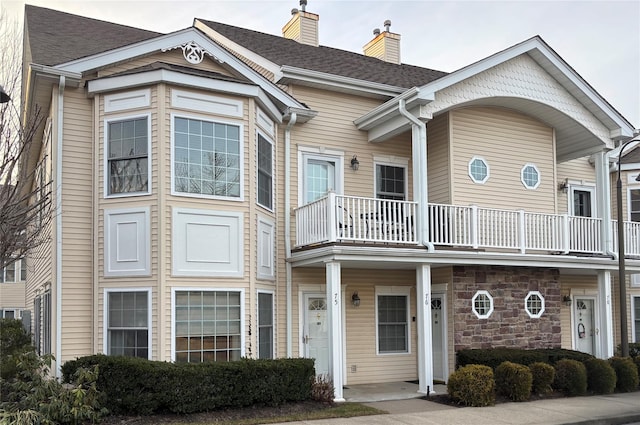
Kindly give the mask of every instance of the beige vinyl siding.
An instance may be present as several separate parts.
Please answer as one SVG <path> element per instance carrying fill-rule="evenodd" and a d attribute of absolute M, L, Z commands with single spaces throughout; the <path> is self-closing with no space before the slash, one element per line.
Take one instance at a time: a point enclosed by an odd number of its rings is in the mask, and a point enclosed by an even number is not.
<path fill-rule="evenodd" d="M 92 349 L 93 321 L 93 276 L 92 235 L 93 229 L 92 196 L 94 171 L 92 166 L 93 148 L 91 141 L 93 137 L 92 101 L 86 98 L 83 89 L 66 88 L 64 95 L 64 110 L 62 182 L 62 236 L 63 240 L 62 261 L 62 325 L 61 334 L 63 351 L 56 356 L 62 362 L 82 355 L 91 354 Z M 52 301 L 56 300 L 53 293 Z"/>
<path fill-rule="evenodd" d="M 584 157 L 557 164 L 557 179 L 558 185 L 562 184 L 567 181 L 571 184 L 588 185 L 592 185 L 595 187 L 596 180 L 595 169 L 593 165 L 589 162 L 589 157 Z M 570 212 L 571 210 L 569 203 L 569 191 L 557 190 L 558 202 L 558 212 L 561 213 Z"/>
<path fill-rule="evenodd" d="M 451 199 L 451 170 L 449 158 L 449 114 L 445 113 L 436 117 L 427 123 L 427 160 L 428 188 L 429 202 L 438 203 L 450 203 Z"/>
<path fill-rule="evenodd" d="M 454 204 L 461 205 L 475 204 L 484 207 L 504 209 L 524 209 L 529 211 L 555 213 L 555 157 L 552 129 L 528 116 L 506 109 L 489 107 L 470 107 L 452 111 L 450 115 L 452 122 L 451 147 L 453 160 L 454 188 L 452 200 Z M 468 175 L 468 163 L 475 156 L 481 156 L 490 166 L 490 177 L 485 184 L 475 184 Z M 521 181 L 521 169 L 528 163 L 536 164 L 540 175 L 540 185 L 535 189 L 526 189 Z"/>
<path fill-rule="evenodd" d="M 453 284 L 452 267 L 431 268 L 431 279 L 432 285 L 446 284 L 446 297 L 447 301 L 446 306 L 447 319 L 445 331 L 447 336 L 447 340 L 446 343 L 448 356 L 447 360 L 449 373 L 452 373 L 455 369 L 454 331 L 454 320 L 455 318 L 453 306 Z"/>
<path fill-rule="evenodd" d="M 25 282 L 17 282 L 15 283 L 0 283 L 0 309 L 13 308 L 25 309 Z"/>

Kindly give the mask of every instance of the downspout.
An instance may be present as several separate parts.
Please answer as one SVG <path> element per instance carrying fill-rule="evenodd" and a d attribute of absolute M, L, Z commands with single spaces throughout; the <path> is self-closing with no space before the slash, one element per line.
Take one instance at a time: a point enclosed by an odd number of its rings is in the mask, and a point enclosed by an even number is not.
<path fill-rule="evenodd" d="M 412 133 L 413 167 L 413 172 L 414 194 L 417 194 L 418 204 L 418 219 L 420 234 L 418 236 L 423 245 L 427 247 L 428 252 L 434 252 L 434 245 L 428 240 L 427 223 L 427 218 L 428 214 L 427 207 L 428 199 L 426 155 L 426 124 L 407 111 L 406 106 L 406 101 L 400 98 L 398 106 L 399 112 L 412 123 Z M 415 161 L 416 153 L 418 158 Z"/>
<path fill-rule="evenodd" d="M 56 369 L 55 373 L 57 378 L 61 378 L 62 342 L 61 338 L 62 318 L 62 203 L 61 199 L 62 191 L 62 169 L 63 127 L 63 121 L 64 93 L 66 82 L 66 77 L 61 75 L 59 79 L 57 114 L 57 128 L 56 177 L 56 206 L 55 210 L 56 224 Z"/>
<path fill-rule="evenodd" d="M 286 261 L 291 257 L 291 218 L 290 214 L 291 204 L 291 182 L 290 184 L 291 170 L 290 158 L 291 150 L 291 129 L 297 120 L 297 112 L 292 112 L 288 123 L 285 129 L 285 198 L 284 214 L 285 216 L 285 255 L 286 277 L 286 330 L 287 336 L 286 349 L 287 357 L 292 358 L 292 270 L 290 262 Z"/>

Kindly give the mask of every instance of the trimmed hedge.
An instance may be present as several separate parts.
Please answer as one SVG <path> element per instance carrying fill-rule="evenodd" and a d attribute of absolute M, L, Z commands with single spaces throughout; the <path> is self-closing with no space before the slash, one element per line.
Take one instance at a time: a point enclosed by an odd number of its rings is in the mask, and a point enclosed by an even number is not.
<path fill-rule="evenodd" d="M 587 373 L 585 365 L 577 360 L 569 359 L 561 359 L 555 365 L 556 372 L 555 374 L 554 387 L 568 396 L 574 396 L 585 395 L 587 390 Z"/>
<path fill-rule="evenodd" d="M 449 376 L 447 384 L 447 390 L 452 399 L 463 405 L 480 407 L 495 404 L 495 386 L 493 370 L 490 367 L 482 365 L 467 365 L 457 370 Z"/>
<path fill-rule="evenodd" d="M 615 371 L 607 360 L 594 358 L 584 362 L 587 372 L 587 387 L 590 392 L 597 394 L 612 394 L 616 386 L 616 375 Z"/>
<path fill-rule="evenodd" d="M 630 392 L 638 390 L 639 382 L 638 370 L 632 359 L 628 357 L 613 357 L 608 360 L 615 371 L 615 372 L 617 378 L 616 387 L 617 392 Z"/>
<path fill-rule="evenodd" d="M 495 371 L 495 379 L 497 392 L 513 401 L 525 401 L 530 398 L 532 386 L 532 374 L 529 368 L 523 365 L 505 361 L 498 366 Z"/>
<path fill-rule="evenodd" d="M 502 362 L 507 361 L 524 365 L 529 365 L 536 362 L 547 363 L 553 365 L 562 359 L 571 359 L 583 362 L 588 359 L 594 357 L 588 354 L 576 351 L 557 348 L 547 349 L 528 349 L 506 348 L 492 348 L 488 349 L 467 349 L 461 350 L 456 353 L 456 364 L 458 368 L 470 364 L 480 364 L 488 366 L 495 370 Z"/>
<path fill-rule="evenodd" d="M 193 413 L 225 408 L 234 408 L 256 405 L 276 406 L 287 402 L 307 400 L 311 398 L 311 388 L 315 374 L 313 359 L 243 360 L 232 362 L 208 363 L 172 363 L 117 356 L 93 355 L 66 362 L 62 367 L 64 380 L 68 382 L 78 368 L 99 365 L 98 389 L 106 394 L 107 403 L 104 407 L 114 414 L 133 414 L 148 415 L 158 412 Z"/>
<path fill-rule="evenodd" d="M 537 395 L 545 395 L 552 392 L 552 386 L 555 376 L 555 368 L 547 363 L 536 362 L 529 365 L 532 375 L 532 392 Z"/>

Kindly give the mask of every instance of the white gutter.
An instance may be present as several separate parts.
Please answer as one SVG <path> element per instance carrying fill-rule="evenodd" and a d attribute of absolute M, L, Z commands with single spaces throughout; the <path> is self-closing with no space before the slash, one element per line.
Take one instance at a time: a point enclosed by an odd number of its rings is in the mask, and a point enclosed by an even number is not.
<path fill-rule="evenodd" d="M 285 159 L 284 163 L 285 169 L 285 204 L 284 208 L 285 224 L 285 256 L 287 260 L 291 257 L 291 232 L 290 228 L 291 224 L 290 212 L 291 206 L 291 185 L 290 181 L 291 171 L 290 157 L 291 151 L 291 142 L 290 135 L 291 129 L 297 120 L 297 112 L 292 112 L 285 130 Z M 290 262 L 286 261 L 286 330 L 287 336 L 286 345 L 287 357 L 292 358 L 292 267 Z"/>
<path fill-rule="evenodd" d="M 427 156 L 426 145 L 427 140 L 426 133 L 426 124 L 407 111 L 405 98 L 399 99 L 398 108 L 400 114 L 407 118 L 412 124 L 412 128 L 413 186 L 414 198 L 418 200 L 418 229 L 420 233 L 417 238 L 427 247 L 429 253 L 434 251 L 434 245 L 428 240 L 427 223 L 428 212 L 427 205 L 428 201 L 427 176 L 427 167 L 426 160 Z"/>
<path fill-rule="evenodd" d="M 56 177 L 56 206 L 55 210 L 56 226 L 56 329 L 56 348 L 55 352 L 56 358 L 56 377 L 61 378 L 62 342 L 61 333 L 62 325 L 62 204 L 61 200 L 62 190 L 62 164 L 63 132 L 63 121 L 64 93 L 66 82 L 66 77 L 61 74 L 59 78 L 58 95 L 57 118 L 57 128 Z"/>

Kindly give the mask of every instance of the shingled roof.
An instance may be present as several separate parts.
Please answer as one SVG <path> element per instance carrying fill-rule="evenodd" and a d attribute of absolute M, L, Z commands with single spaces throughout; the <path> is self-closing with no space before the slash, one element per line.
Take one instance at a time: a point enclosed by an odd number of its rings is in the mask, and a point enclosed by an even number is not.
<path fill-rule="evenodd" d="M 156 37 L 163 34 L 62 12 L 46 8 L 25 5 L 25 33 L 28 38 L 25 42 L 29 44 L 31 52 L 31 61 L 41 65 L 52 66 L 106 51 Z"/>
<path fill-rule="evenodd" d="M 423 85 L 447 75 L 445 72 L 404 64 L 394 64 L 375 58 L 343 50 L 322 46 L 317 47 L 299 43 L 294 40 L 216 22 L 199 19 L 198 20 L 225 37 L 278 65 L 284 65 L 362 80 L 406 88 Z"/>

